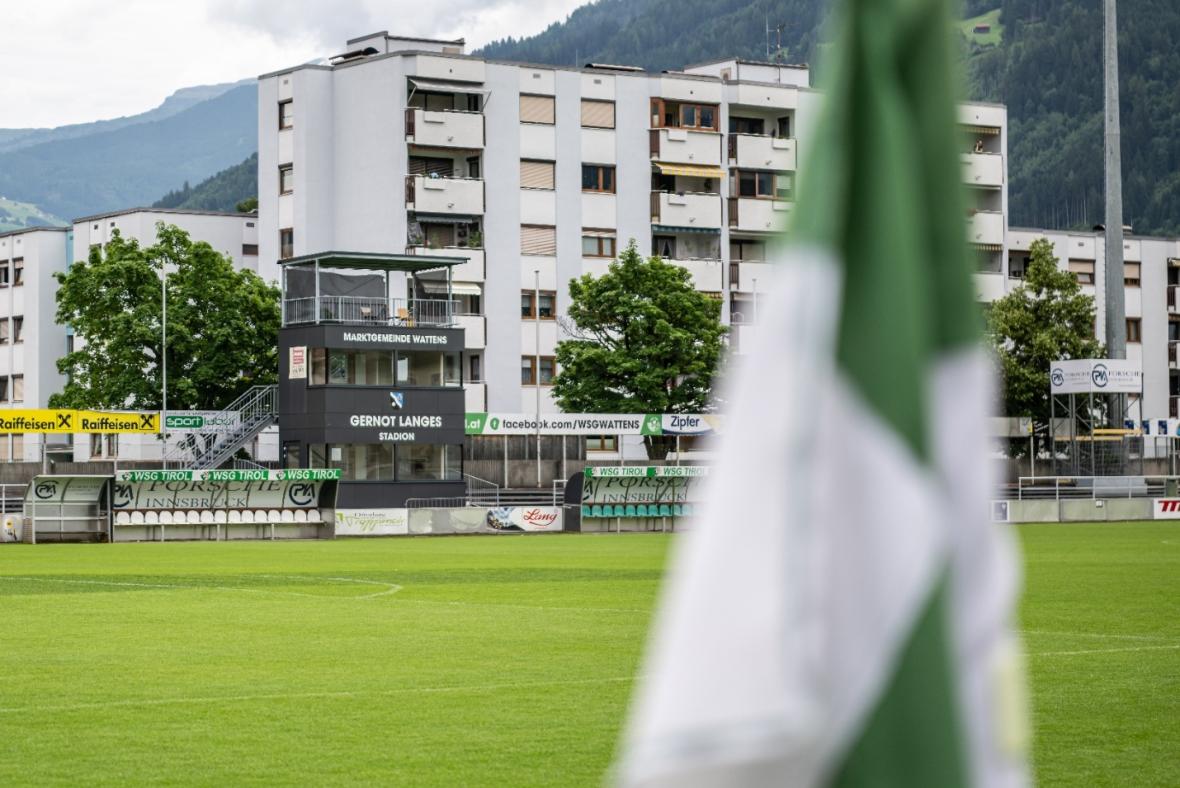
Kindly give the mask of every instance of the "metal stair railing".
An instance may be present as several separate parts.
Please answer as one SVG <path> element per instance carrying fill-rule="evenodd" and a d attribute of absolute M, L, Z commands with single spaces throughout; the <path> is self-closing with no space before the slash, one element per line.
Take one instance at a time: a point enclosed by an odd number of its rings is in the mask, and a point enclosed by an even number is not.
<path fill-rule="evenodd" d="M 464 477 L 467 483 L 467 493 L 466 497 L 470 506 L 499 506 L 500 498 L 500 486 L 493 482 L 465 473 Z"/>
<path fill-rule="evenodd" d="M 223 409 L 222 413 L 237 415 L 237 420 L 223 419 L 214 427 L 193 432 L 166 451 L 163 464 L 165 468 L 178 467 L 191 467 L 195 469 L 215 468 L 228 459 L 246 442 L 277 421 L 278 385 L 253 386 Z"/>

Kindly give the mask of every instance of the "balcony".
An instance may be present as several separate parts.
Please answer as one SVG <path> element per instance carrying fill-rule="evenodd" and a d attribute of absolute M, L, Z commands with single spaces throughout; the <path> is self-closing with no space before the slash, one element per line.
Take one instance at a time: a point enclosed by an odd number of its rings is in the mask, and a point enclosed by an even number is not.
<path fill-rule="evenodd" d="M 968 231 L 968 240 L 974 244 L 1001 245 L 1004 241 L 1004 230 L 1003 213 L 996 211 L 978 211 L 967 218 Z"/>
<path fill-rule="evenodd" d="M 722 151 L 720 134 L 716 132 L 673 128 L 649 129 L 649 145 L 651 158 L 662 162 L 708 166 L 720 166 Z"/>
<path fill-rule="evenodd" d="M 730 134 L 728 138 L 728 156 L 731 165 L 744 169 L 786 171 L 794 171 L 796 167 L 796 140 L 788 138 L 746 134 Z"/>
<path fill-rule="evenodd" d="M 483 248 L 460 247 L 456 246 L 430 247 L 418 245 L 406 247 L 406 254 L 420 256 L 463 257 L 468 258 L 467 262 L 451 267 L 453 281 L 483 282 L 485 278 L 485 254 Z"/>
<path fill-rule="evenodd" d="M 721 227 L 721 195 L 706 193 L 683 193 L 651 192 L 651 223 L 671 227 L 705 231 L 714 230 L 719 231 Z"/>
<path fill-rule="evenodd" d="M 1174 340 L 1168 342 L 1168 362 L 1169 368 L 1176 369 L 1180 364 L 1180 342 Z"/>
<path fill-rule="evenodd" d="M 406 192 L 406 209 L 422 213 L 453 214 L 471 215 L 484 213 L 484 183 L 481 179 L 433 177 L 422 175 L 408 175 L 405 182 Z"/>
<path fill-rule="evenodd" d="M 482 315 L 464 314 L 454 316 L 455 326 L 464 329 L 464 348 L 471 350 L 482 349 L 486 347 L 486 318 Z"/>
<path fill-rule="evenodd" d="M 1005 282 L 1002 273 L 986 272 L 978 272 L 973 275 L 977 301 L 984 303 L 990 303 L 1002 297 L 1005 293 Z"/>
<path fill-rule="evenodd" d="M 337 296 L 308 297 L 287 299 L 283 301 L 283 326 L 332 323 L 370 326 L 411 327 L 455 326 L 454 303 L 444 299 L 438 300 L 365 297 Z"/>
<path fill-rule="evenodd" d="M 719 292 L 723 290 L 722 275 L 722 261 L 717 259 L 673 259 L 666 261 L 688 270 L 692 278 L 695 289 L 708 292 Z"/>
<path fill-rule="evenodd" d="M 407 108 L 405 114 L 406 139 L 409 143 L 422 146 L 476 150 L 484 147 L 484 118 L 482 113 L 450 110 L 444 111 L 437 111 L 414 108 Z"/>
<path fill-rule="evenodd" d="M 792 205 L 789 201 L 761 198 L 753 198 L 731 197 L 729 201 L 729 227 L 733 230 L 745 232 L 779 232 L 785 230 Z"/>
<path fill-rule="evenodd" d="M 963 165 L 963 182 L 971 186 L 982 187 L 1001 187 L 1003 183 L 1003 155 L 992 153 L 968 153 L 960 155 Z"/>
<path fill-rule="evenodd" d="M 731 261 L 729 265 L 730 270 L 729 285 L 731 291 L 746 292 L 758 292 L 758 280 L 763 283 L 763 292 L 771 280 L 772 272 L 771 265 L 763 261 L 747 261 Z"/>
<path fill-rule="evenodd" d="M 1168 285 L 1167 290 L 1167 308 L 1169 313 L 1174 314 L 1180 314 L 1180 285 Z"/>
<path fill-rule="evenodd" d="M 486 412 L 487 386 L 486 382 L 468 382 L 464 384 L 465 394 L 465 411 L 469 413 L 479 413 Z"/>

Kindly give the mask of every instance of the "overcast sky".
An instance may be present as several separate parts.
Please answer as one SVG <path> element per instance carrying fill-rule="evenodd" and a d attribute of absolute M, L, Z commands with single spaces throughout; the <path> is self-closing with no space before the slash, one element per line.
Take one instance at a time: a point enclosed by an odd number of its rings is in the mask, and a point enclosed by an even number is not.
<path fill-rule="evenodd" d="M 48 127 L 135 114 L 154 107 L 176 89 L 187 86 L 232 81 L 338 53 L 348 38 L 380 30 L 423 37 L 466 37 L 469 49 L 499 38 L 535 34 L 588 0 L 0 0 L 0 128 Z"/>

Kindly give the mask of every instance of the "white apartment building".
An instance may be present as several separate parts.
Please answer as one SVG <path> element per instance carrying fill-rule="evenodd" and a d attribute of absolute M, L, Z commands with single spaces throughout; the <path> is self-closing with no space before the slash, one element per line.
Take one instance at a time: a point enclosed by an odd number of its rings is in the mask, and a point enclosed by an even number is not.
<path fill-rule="evenodd" d="M 57 227 L 38 227 L 0 233 L 0 409 L 45 408 L 50 395 L 60 390 L 65 378 L 57 371 L 56 362 L 67 351 L 67 330 L 56 323 L 56 281 L 53 274 L 66 271 L 69 229 Z M 41 461 L 44 436 L 40 434 L 0 433 L 0 462 L 17 461 Z"/>
<path fill-rule="evenodd" d="M 698 288 L 718 298 L 738 352 L 752 327 L 760 278 L 765 288 L 767 244 L 785 226 L 793 205 L 797 164 L 808 148 L 822 96 L 810 87 L 807 67 L 729 59 L 695 65 L 678 72 L 650 73 L 623 66 L 560 67 L 494 61 L 463 55 L 463 42 L 400 38 L 383 32 L 348 41 L 345 52 L 323 65 L 303 64 L 259 78 L 259 252 L 263 262 L 326 250 L 466 256 L 470 261 L 453 272 L 467 337 L 464 364 L 468 411 L 533 412 L 539 383 L 543 410 L 555 410 L 549 386 L 571 278 L 600 272 L 633 239 L 643 254 L 656 253 L 689 269 Z M 1002 106 L 974 104 L 962 107 L 964 177 L 976 196 L 967 227 L 984 271 L 1000 271 L 1006 258 L 1006 112 Z"/>

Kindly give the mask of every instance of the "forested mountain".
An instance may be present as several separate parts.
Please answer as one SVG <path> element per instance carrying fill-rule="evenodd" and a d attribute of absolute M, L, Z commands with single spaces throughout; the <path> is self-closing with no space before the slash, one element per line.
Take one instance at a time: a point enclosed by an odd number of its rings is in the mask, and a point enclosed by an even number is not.
<path fill-rule="evenodd" d="M 244 161 L 221 171 L 192 187 L 186 180 L 181 189 L 168 192 L 165 196 L 152 205 L 158 208 L 176 208 L 202 210 L 234 211 L 239 203 L 257 195 L 257 175 L 258 157 L 256 151 Z"/>
<path fill-rule="evenodd" d="M 1096 0 L 965 0 L 963 18 L 980 17 L 999 9 L 998 23 L 987 36 L 972 36 L 966 24 L 963 45 L 968 96 L 1003 103 L 1009 106 L 1010 221 L 1014 226 L 1083 227 L 1102 221 L 1102 4 Z M 766 25 L 770 25 L 773 50 L 781 26 L 782 58 L 789 62 L 819 62 L 822 15 L 833 3 L 822 0 L 598 0 L 532 38 L 494 42 L 479 52 L 487 57 L 568 65 L 598 62 L 629 64 L 659 70 L 725 56 L 765 59 L 767 49 Z M 1180 45 L 1180 4 L 1172 0 L 1122 0 L 1119 5 L 1122 138 L 1125 219 L 1140 234 L 1180 234 Z"/>
<path fill-rule="evenodd" d="M 66 139 L 56 139 L 0 152 L 0 195 L 15 201 L 33 204 L 46 213 L 68 218 L 149 203 L 182 181 L 198 182 L 257 151 L 257 89 L 251 82 L 159 118 Z"/>

